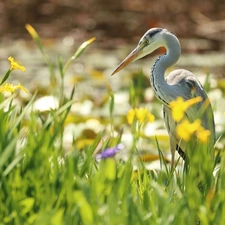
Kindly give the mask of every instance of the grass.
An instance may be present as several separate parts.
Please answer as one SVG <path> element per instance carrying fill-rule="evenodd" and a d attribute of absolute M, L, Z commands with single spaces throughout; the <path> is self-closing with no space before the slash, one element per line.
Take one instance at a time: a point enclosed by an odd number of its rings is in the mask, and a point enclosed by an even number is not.
<path fill-rule="evenodd" d="M 61 81 L 56 85 L 55 66 L 47 55 L 38 34 L 28 27 L 29 31 L 39 47 L 49 68 L 52 90 L 52 94 L 59 99 L 59 107 L 44 113 L 38 112 L 33 108 L 34 102 L 38 97 L 37 92 L 24 107 L 19 108 L 14 104 L 16 94 L 6 97 L 0 92 L 0 134 L 1 138 L 0 147 L 0 225 L 26 225 L 30 224 L 41 225 L 45 224 L 58 225 L 89 225 L 93 224 L 98 225 L 106 224 L 113 225 L 163 224 L 184 225 L 188 224 L 217 225 L 225 223 L 225 167 L 221 166 L 219 171 L 213 177 L 214 163 L 208 155 L 203 146 L 199 145 L 194 151 L 187 171 L 180 170 L 171 172 L 158 144 L 158 150 L 162 167 L 167 169 L 154 170 L 147 169 L 144 162 L 139 161 L 138 168 L 134 171 L 134 156 L 141 158 L 138 146 L 141 129 L 136 133 L 132 126 L 133 142 L 131 152 L 126 160 L 122 160 L 115 157 L 96 162 L 93 155 L 100 144 L 102 149 L 121 143 L 124 130 L 120 129 L 115 136 L 112 130 L 116 129 L 113 113 L 115 108 L 113 91 L 108 86 L 109 116 L 108 123 L 110 130 L 104 129 L 96 135 L 92 143 L 86 144 L 82 150 L 78 149 L 75 136 L 68 152 L 63 146 L 66 124 L 71 112 L 71 108 L 74 102 L 73 98 L 76 93 L 74 88 L 68 98 L 64 93 L 64 76 L 69 65 L 75 57 L 71 57 L 63 67 L 63 59 L 58 58 L 58 67 Z M 137 97 L 136 92 L 140 94 L 140 87 L 130 86 L 131 97 L 130 102 L 133 106 L 137 106 L 139 101 L 144 96 Z M 225 162 L 225 156 L 218 157 L 222 166 Z M 6 79 L 10 76 L 7 71 Z M 74 54 L 79 56 L 79 52 Z M 87 46 L 83 47 L 82 52 Z"/>

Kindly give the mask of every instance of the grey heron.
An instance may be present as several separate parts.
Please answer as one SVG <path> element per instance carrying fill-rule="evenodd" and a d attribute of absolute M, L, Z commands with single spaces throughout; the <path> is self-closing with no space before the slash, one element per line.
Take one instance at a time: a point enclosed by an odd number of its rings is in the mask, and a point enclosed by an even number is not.
<path fill-rule="evenodd" d="M 185 116 L 190 122 L 200 118 L 202 122 L 202 126 L 206 129 L 210 131 L 210 136 L 207 144 L 209 151 L 213 157 L 215 138 L 215 128 L 214 117 L 212 107 L 207 95 L 198 79 L 189 70 L 180 69 L 173 71 L 165 78 L 164 75 L 166 70 L 177 62 L 181 54 L 181 49 L 179 41 L 177 37 L 166 29 L 158 28 L 152 28 L 146 32 L 140 40 L 137 46 L 117 67 L 112 74 L 113 75 L 118 72 L 130 63 L 135 61 L 151 53 L 160 47 L 165 47 L 166 51 L 166 54 L 159 56 L 156 60 L 152 67 L 150 75 L 150 82 L 155 95 L 163 105 L 163 114 L 167 131 L 170 139 L 171 163 L 171 168 L 174 168 L 174 159 L 175 151 L 177 150 L 181 157 L 185 160 L 186 155 L 185 153 L 186 145 L 185 141 L 177 137 L 176 130 L 178 123 L 174 121 L 169 103 L 175 101 L 178 96 L 186 100 L 199 96 L 202 98 L 202 101 L 192 106 L 185 111 Z M 202 107 L 206 107 L 202 112 Z"/>

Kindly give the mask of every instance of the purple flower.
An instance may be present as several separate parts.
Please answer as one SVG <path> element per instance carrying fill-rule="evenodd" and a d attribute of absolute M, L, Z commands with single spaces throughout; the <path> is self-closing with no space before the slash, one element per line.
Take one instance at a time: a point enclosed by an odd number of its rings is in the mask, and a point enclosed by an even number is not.
<path fill-rule="evenodd" d="M 110 157 L 114 157 L 116 153 L 124 148 L 124 145 L 121 143 L 116 146 L 111 148 L 108 148 L 103 151 L 95 156 L 96 160 L 109 158 Z"/>

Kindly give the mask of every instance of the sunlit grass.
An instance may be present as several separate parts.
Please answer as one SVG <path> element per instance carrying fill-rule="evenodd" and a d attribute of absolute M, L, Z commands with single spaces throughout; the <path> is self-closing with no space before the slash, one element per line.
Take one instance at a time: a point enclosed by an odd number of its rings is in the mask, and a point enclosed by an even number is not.
<path fill-rule="evenodd" d="M 129 87 L 131 111 L 117 122 L 115 114 L 116 107 L 113 90 L 106 84 L 108 107 L 108 117 L 103 124 L 101 118 L 97 118 L 92 115 L 86 118 L 73 114 L 71 108 L 75 102 L 74 97 L 76 91 L 74 87 L 68 97 L 64 92 L 64 81 L 68 67 L 83 51 L 93 40 L 93 38 L 81 45 L 82 52 L 74 54 L 67 62 L 58 57 L 57 66 L 53 65 L 53 60 L 48 56 L 39 36 L 33 27 L 26 25 L 28 30 L 42 53 L 45 61 L 49 68 L 49 79 L 54 82 L 59 71 L 60 79 L 56 83 L 50 82 L 50 93 L 59 100 L 58 106 L 43 113 L 34 109 L 34 102 L 38 97 L 35 93 L 26 105 L 20 108 L 15 107 L 16 95 L 5 96 L 0 92 L 0 134 L 1 138 L 0 147 L 0 224 L 34 224 L 39 225 L 48 224 L 85 225 L 98 224 L 122 225 L 153 224 L 173 225 L 200 224 L 206 225 L 213 224 L 224 224 L 225 218 L 225 170 L 224 166 L 225 158 L 223 154 L 217 156 L 214 163 L 203 145 L 199 144 L 193 151 L 188 152 L 190 160 L 189 164 L 183 166 L 180 159 L 176 166 L 175 171 L 170 172 L 170 166 L 161 149 L 160 141 L 156 136 L 154 141 L 157 147 L 154 154 L 146 154 L 145 159 L 141 153 L 142 133 L 147 123 L 151 122 L 150 126 L 154 124 L 159 117 L 151 114 L 148 108 L 143 108 L 143 95 L 140 91 L 142 86 L 140 80 Z M 75 131 L 69 146 L 64 143 L 68 124 L 72 125 Z M 90 126 L 83 131 L 83 138 L 77 138 L 80 123 L 84 123 L 88 119 Z M 146 163 L 160 159 L 161 169 L 150 169 Z M 121 144 L 128 130 L 132 136 L 130 145 Z M 5 73 L 2 84 L 8 79 L 9 74 Z M 221 166 L 219 170 L 215 170 L 215 166 L 219 161 Z M 194 130 L 199 132 L 201 124 Z M 96 130 L 101 126 L 100 131 Z M 78 141 L 82 141 L 79 146 Z M 56 73 L 55 68 L 59 69 Z"/>

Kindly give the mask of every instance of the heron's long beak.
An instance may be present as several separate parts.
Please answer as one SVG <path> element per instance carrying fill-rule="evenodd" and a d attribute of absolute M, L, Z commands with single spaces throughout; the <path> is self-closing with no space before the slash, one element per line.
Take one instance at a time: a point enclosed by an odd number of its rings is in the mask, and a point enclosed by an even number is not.
<path fill-rule="evenodd" d="M 133 62 L 138 59 L 139 56 L 142 52 L 143 46 L 137 46 L 124 60 L 120 63 L 114 71 L 111 76 L 112 76 L 121 70 L 125 67 L 132 62 Z"/>

